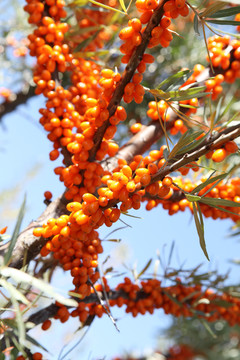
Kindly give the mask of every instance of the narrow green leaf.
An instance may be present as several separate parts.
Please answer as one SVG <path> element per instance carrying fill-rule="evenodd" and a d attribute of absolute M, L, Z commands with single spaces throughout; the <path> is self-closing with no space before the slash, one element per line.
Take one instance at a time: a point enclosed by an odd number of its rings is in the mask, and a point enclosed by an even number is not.
<path fill-rule="evenodd" d="M 125 0 L 119 0 L 122 10 L 126 13 L 127 11 L 124 1 Z"/>
<path fill-rule="evenodd" d="M 48 350 L 35 339 L 29 335 L 27 333 L 26 335 L 26 340 L 30 342 L 32 344 L 39 347 L 40 348 L 45 351 L 48 352 Z"/>
<path fill-rule="evenodd" d="M 214 120 L 215 121 L 213 121 L 215 125 L 218 121 L 218 119 L 220 114 L 221 108 L 222 110 L 223 97 L 221 97 L 218 102 L 216 109 Z"/>
<path fill-rule="evenodd" d="M 99 6 L 100 8 L 104 8 L 109 10 L 112 11 L 118 12 L 124 15 L 126 15 L 126 13 L 119 10 L 120 9 L 114 8 L 112 7 L 99 2 L 94 0 L 87 0 L 90 2 L 94 4 L 95 5 Z"/>
<path fill-rule="evenodd" d="M 25 283 L 32 286 L 37 288 L 43 292 L 47 294 L 52 298 L 67 306 L 71 306 L 75 307 L 77 306 L 77 302 L 75 300 L 71 299 L 67 299 L 63 296 L 59 294 L 55 291 L 51 285 L 24 272 L 20 270 L 8 267 L 4 267 L 0 268 L 0 274 L 5 277 L 10 277 L 15 281 L 18 283 Z"/>
<path fill-rule="evenodd" d="M 209 261 L 210 261 L 209 257 L 207 252 L 205 239 L 204 236 L 204 229 L 199 220 L 198 216 L 198 212 L 196 206 L 196 205 L 193 201 L 193 213 L 196 226 L 196 227 L 198 234 L 201 248 L 202 248 L 204 254 Z"/>
<path fill-rule="evenodd" d="M 134 218 L 139 219 L 144 219 L 141 217 L 135 216 L 130 214 L 127 212 L 121 212 L 121 214 Z"/>
<path fill-rule="evenodd" d="M 230 200 L 222 199 L 207 197 L 202 197 L 199 201 L 206 204 L 210 206 L 215 206 L 215 205 L 219 206 L 232 207 L 240 207 L 240 203 L 235 202 Z"/>
<path fill-rule="evenodd" d="M 197 35 L 200 36 L 199 27 L 199 23 L 197 14 L 195 14 L 194 19 L 193 26 L 194 24 L 194 30 Z"/>
<path fill-rule="evenodd" d="M 201 197 L 199 196 L 186 193 L 185 195 L 188 201 L 193 202 L 195 202 L 201 200 Z"/>
<path fill-rule="evenodd" d="M 237 7 L 226 8 L 228 9 L 223 9 L 211 14 L 210 17 L 213 18 L 218 18 L 231 16 L 236 14 L 240 12 L 240 6 L 235 6 Z"/>
<path fill-rule="evenodd" d="M 18 237 L 22 221 L 24 216 L 26 200 L 26 196 L 24 196 L 24 199 L 19 212 L 17 220 L 12 237 L 9 244 L 8 250 L 4 257 L 4 264 L 6 264 L 10 261 L 12 253 Z"/>
<path fill-rule="evenodd" d="M 211 26 L 208 23 L 208 27 L 211 31 L 225 34 L 231 36 L 236 37 L 234 38 L 240 39 L 240 34 L 232 33 L 228 31 L 225 31 L 221 30 L 218 28 Z"/>
<path fill-rule="evenodd" d="M 8 282 L 3 278 L 1 279 L 0 280 L 0 285 L 6 289 L 8 291 L 11 296 L 15 297 L 16 300 L 28 306 L 29 302 L 25 296 L 18 290 L 17 291 L 16 287 L 9 282 Z"/>
<path fill-rule="evenodd" d="M 175 297 L 171 295 L 173 294 L 171 294 L 164 289 L 161 290 L 169 297 L 170 301 L 171 300 L 175 303 L 181 307 L 182 307 L 182 303 Z"/>
<path fill-rule="evenodd" d="M 180 150 L 179 150 L 177 154 L 180 155 L 180 154 L 188 152 L 197 147 L 202 143 L 203 143 L 208 136 L 209 136 L 209 132 L 204 135 L 204 136 L 199 139 L 194 141 L 188 145 L 182 148 L 184 149 Z M 202 133 L 202 131 L 199 131 L 199 135 L 203 134 Z"/>
<path fill-rule="evenodd" d="M 194 141 L 198 136 L 202 134 L 202 131 L 199 131 L 193 132 L 190 130 L 188 130 L 188 131 L 184 133 L 171 151 L 169 155 L 169 159 L 174 158 L 175 155 L 181 153 L 183 148 L 184 148 Z"/>
<path fill-rule="evenodd" d="M 76 53 L 85 48 L 94 40 L 102 29 L 101 28 L 98 30 L 92 35 L 78 44 L 74 50 L 74 53 Z"/>
<path fill-rule="evenodd" d="M 164 148 L 163 155 L 164 159 L 167 160 L 168 160 L 169 156 L 169 150 L 166 148 Z"/>
<path fill-rule="evenodd" d="M 236 216 L 240 216 L 240 215 L 234 212 L 229 210 L 226 208 L 221 207 L 216 205 L 210 205 L 208 206 L 212 206 L 212 207 L 220 210 L 225 212 Z"/>
<path fill-rule="evenodd" d="M 85 6 L 88 2 L 88 0 L 75 0 L 68 6 L 72 7 L 76 7 L 75 6 L 81 7 Z"/>
<path fill-rule="evenodd" d="M 204 11 L 199 14 L 200 17 L 203 18 L 207 16 L 210 16 L 210 14 L 214 13 L 220 10 L 224 7 L 225 7 L 225 3 L 220 3 L 219 1 L 215 1 L 214 3 L 208 6 L 207 7 Z"/>
<path fill-rule="evenodd" d="M 190 194 L 194 194 L 193 195 L 197 193 L 203 189 L 210 184 L 214 182 L 219 180 L 223 180 L 224 178 L 228 176 L 228 173 L 223 173 L 225 174 L 221 174 L 214 177 L 210 177 L 205 181 L 199 185 L 190 192 Z"/>
<path fill-rule="evenodd" d="M 220 179 L 215 183 L 207 190 L 206 190 L 202 196 L 205 196 L 214 188 L 223 180 Z"/>
<path fill-rule="evenodd" d="M 211 336 L 215 339 L 217 338 L 217 335 L 214 333 L 206 320 L 202 318 L 200 318 L 200 320 L 205 328 Z"/>
<path fill-rule="evenodd" d="M 204 230 L 204 224 L 203 217 L 199 202 L 196 202 L 196 204 L 199 216 L 201 226 Z"/>
<path fill-rule="evenodd" d="M 162 99 L 162 100 L 173 101 L 179 101 L 188 100 L 194 98 L 199 98 L 207 95 L 207 93 L 203 91 L 207 88 L 204 86 L 200 86 L 198 87 L 191 88 L 184 90 L 180 90 L 165 92 L 163 90 L 159 89 L 151 89 L 150 91 L 153 95 L 158 97 Z"/>
<path fill-rule="evenodd" d="M 226 106 L 225 108 L 219 117 L 219 120 L 221 120 L 228 112 L 232 107 L 233 105 L 236 101 L 237 100 L 233 97 Z"/>
<path fill-rule="evenodd" d="M 119 243 L 123 240 L 121 239 L 107 239 L 106 241 Z"/>
<path fill-rule="evenodd" d="M 136 279 L 140 278 L 147 270 L 150 266 L 152 262 L 152 259 L 150 259 L 144 267 L 137 276 Z"/>
<path fill-rule="evenodd" d="M 240 21 L 222 20 L 212 20 L 206 19 L 206 22 L 220 25 L 229 25 L 236 26 L 240 25 Z"/>
<path fill-rule="evenodd" d="M 23 320 L 19 305 L 19 304 L 15 297 L 13 293 L 12 294 L 11 300 L 15 311 L 16 316 L 15 318 L 17 323 L 18 329 L 18 338 L 19 344 L 22 348 L 22 344 L 26 343 L 25 342 L 26 334 L 25 324 Z"/>
<path fill-rule="evenodd" d="M 75 53 L 75 57 L 80 58 L 78 57 L 82 58 L 86 58 L 84 59 L 88 58 L 99 57 L 104 56 L 109 54 L 109 50 L 101 50 L 97 51 L 91 51 L 83 52 L 85 51 L 81 52 L 82 51 Z"/>
<path fill-rule="evenodd" d="M 171 86 L 176 85 L 180 86 L 185 83 L 192 73 L 192 71 L 188 70 L 182 70 L 178 72 L 177 73 L 170 76 L 159 84 L 156 89 L 164 91 L 164 92 L 171 87 Z"/>

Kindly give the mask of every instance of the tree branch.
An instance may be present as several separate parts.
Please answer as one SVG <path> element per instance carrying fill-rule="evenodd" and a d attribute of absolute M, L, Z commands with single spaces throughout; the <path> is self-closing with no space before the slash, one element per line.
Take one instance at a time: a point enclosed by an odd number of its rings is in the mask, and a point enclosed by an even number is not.
<path fill-rule="evenodd" d="M 137 67 L 142 59 L 144 53 L 150 40 L 152 30 L 159 24 L 162 17 L 164 13 L 163 6 L 167 0 L 162 0 L 152 16 L 142 36 L 142 41 L 140 45 L 135 49 L 126 68 L 125 67 L 124 75 L 118 84 L 108 105 L 109 117 L 113 116 L 124 94 L 124 90 L 126 86 L 131 80 L 135 72 Z M 89 160 L 92 161 L 95 157 L 96 152 L 100 145 L 105 132 L 108 127 L 110 123 L 109 119 L 104 122 L 104 123 L 97 131 L 94 137 L 94 141 L 95 145 L 91 150 L 89 156 Z"/>
<path fill-rule="evenodd" d="M 36 96 L 35 93 L 35 86 L 29 86 L 28 90 L 26 91 L 22 91 L 18 92 L 12 101 L 10 100 L 6 101 L 1 104 L 0 105 L 0 121 L 2 120 L 3 116 L 4 116 L 13 111 L 20 105 L 25 104 L 31 97 Z"/>

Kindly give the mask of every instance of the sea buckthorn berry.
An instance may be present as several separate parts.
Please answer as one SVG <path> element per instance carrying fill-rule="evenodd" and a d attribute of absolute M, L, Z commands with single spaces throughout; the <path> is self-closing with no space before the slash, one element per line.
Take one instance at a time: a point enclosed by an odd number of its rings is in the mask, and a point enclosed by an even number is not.
<path fill-rule="evenodd" d="M 83 202 L 84 201 L 87 203 L 92 203 L 97 201 L 97 198 L 93 195 L 89 193 L 85 193 L 87 194 L 84 194 L 82 198 L 83 198 Z"/>
<path fill-rule="evenodd" d="M 226 150 L 230 153 L 234 153 L 238 151 L 238 146 L 234 141 L 230 141 L 224 144 L 225 151 Z"/>
<path fill-rule="evenodd" d="M 164 185 L 170 187 L 172 184 L 172 178 L 167 176 L 168 177 L 165 177 L 162 181 L 162 185 Z"/>
<path fill-rule="evenodd" d="M 183 8 L 185 4 L 185 0 L 175 0 L 175 5 L 178 9 Z"/>
<path fill-rule="evenodd" d="M 134 32 L 134 30 L 132 26 L 129 26 L 124 28 L 120 31 L 119 36 L 119 38 L 122 40 L 127 40 L 125 39 L 131 38 Z"/>
<path fill-rule="evenodd" d="M 42 236 L 42 229 L 43 231 L 42 227 L 36 227 L 35 229 L 34 227 L 33 234 L 34 236 L 38 237 Z"/>
<path fill-rule="evenodd" d="M 49 329 L 51 325 L 51 320 L 47 319 L 49 320 L 46 320 L 43 322 L 41 327 L 43 331 L 44 330 L 45 331 Z"/>
<path fill-rule="evenodd" d="M 226 158 L 227 154 L 226 150 L 222 148 L 223 149 L 218 149 L 213 151 L 212 158 L 213 161 L 216 162 L 221 162 Z"/>
<path fill-rule="evenodd" d="M 132 125 L 131 124 L 130 131 L 134 134 L 138 133 L 141 129 L 142 128 L 142 124 L 140 123 L 136 123 Z"/>
<path fill-rule="evenodd" d="M 43 357 L 41 353 L 37 352 L 36 352 L 32 355 L 32 359 L 35 360 L 42 360 L 42 356 Z"/>
<path fill-rule="evenodd" d="M 4 228 L 0 229 L 0 235 L 2 235 L 6 233 L 8 227 L 6 225 Z"/>
<path fill-rule="evenodd" d="M 132 27 L 135 31 L 140 32 L 142 27 L 142 24 L 140 20 L 136 18 L 132 18 L 134 19 L 129 20 L 128 25 Z"/>
<path fill-rule="evenodd" d="M 50 200 L 52 197 L 52 193 L 49 191 L 45 191 L 44 194 L 44 196 L 46 200 Z"/>

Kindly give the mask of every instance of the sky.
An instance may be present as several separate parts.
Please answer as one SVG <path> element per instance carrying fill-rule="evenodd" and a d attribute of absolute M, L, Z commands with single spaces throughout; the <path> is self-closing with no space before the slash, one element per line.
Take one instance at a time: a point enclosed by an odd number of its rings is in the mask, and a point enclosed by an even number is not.
<path fill-rule="evenodd" d="M 100 258 L 100 263 L 110 256 L 105 268 L 113 265 L 120 272 L 124 272 L 126 276 L 131 276 L 131 269 L 135 268 L 137 272 L 141 271 L 150 258 L 155 264 L 159 255 L 164 266 L 159 265 L 158 274 L 162 275 L 168 260 L 171 247 L 174 241 L 174 249 L 170 267 L 190 269 L 202 263 L 202 272 L 218 269 L 219 273 L 224 274 L 231 268 L 229 283 L 239 283 L 239 267 L 231 264 L 229 260 L 235 258 L 239 251 L 239 243 L 237 239 L 228 237 L 230 229 L 233 224 L 230 220 L 220 220 L 205 219 L 205 233 L 210 262 L 205 257 L 201 250 L 191 212 L 179 213 L 171 217 L 160 206 L 149 212 L 145 210 L 143 205 L 139 211 L 133 210 L 129 213 L 140 218 L 135 218 L 122 215 L 121 218 L 128 226 L 115 232 L 109 237 L 120 238 L 121 243 L 103 242 L 104 252 Z M 51 149 L 51 145 L 38 123 L 38 108 L 43 105 L 43 98 L 32 98 L 27 104 L 21 106 L 11 114 L 5 117 L 0 125 L 0 161 L 2 170 L 0 180 L 0 227 L 9 226 L 8 234 L 11 234 L 17 212 L 26 193 L 27 205 L 22 228 L 41 214 L 45 207 L 43 194 L 45 190 L 50 190 L 55 198 L 62 193 L 63 187 L 53 172 L 54 167 L 60 164 L 60 160 L 56 162 L 50 162 L 48 154 Z M 133 318 L 121 309 L 113 308 L 112 313 L 117 322 L 120 332 L 116 330 L 108 317 L 96 319 L 81 343 L 66 359 L 80 358 L 84 360 L 109 359 L 120 354 L 125 354 L 126 351 L 138 354 L 146 352 L 155 347 L 159 333 L 164 334 L 164 329 L 171 323 L 171 318 L 163 314 L 162 310 L 158 310 L 152 315 Z M 38 327 L 30 333 L 49 349 L 51 355 L 47 355 L 47 359 L 59 359 L 59 349 L 66 344 L 63 353 L 67 352 L 82 336 L 82 332 L 73 333 L 80 325 L 74 320 L 62 326 L 56 320 L 52 329 L 44 333 Z M 63 294 L 71 287 L 69 278 L 60 269 L 54 277 L 53 284 L 56 290 Z M 100 229 L 100 235 L 103 240 L 113 229 L 124 227 L 124 223 L 119 222 L 112 228 Z M 109 279 L 110 284 L 116 284 L 116 279 Z M 153 272 L 152 265 L 147 272 Z M 51 340 L 54 333 L 54 341 Z"/>

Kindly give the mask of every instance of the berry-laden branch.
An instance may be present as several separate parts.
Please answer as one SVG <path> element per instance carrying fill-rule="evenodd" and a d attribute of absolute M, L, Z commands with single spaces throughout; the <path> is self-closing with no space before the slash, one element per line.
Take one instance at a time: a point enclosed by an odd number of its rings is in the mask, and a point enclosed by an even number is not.
<path fill-rule="evenodd" d="M 118 84 L 113 94 L 108 106 L 109 117 L 100 128 L 99 128 L 94 137 L 94 146 L 91 150 L 90 155 L 90 160 L 93 160 L 103 138 L 104 134 L 106 130 L 110 125 L 109 118 L 114 115 L 119 104 L 124 94 L 125 87 L 131 80 L 141 60 L 151 38 L 151 34 L 153 29 L 158 26 L 164 14 L 164 5 L 168 0 L 162 0 L 159 4 L 151 18 L 142 36 L 142 40 L 140 45 L 136 47 L 126 67 L 122 78 Z"/>
<path fill-rule="evenodd" d="M 111 290 L 105 278 L 103 278 L 105 288 L 103 293 L 102 285 L 96 285 L 97 295 L 92 291 L 92 294 L 84 299 L 84 301 L 79 300 L 78 307 L 74 309 L 69 307 L 64 306 L 58 303 L 52 304 L 33 314 L 27 319 L 27 323 L 32 323 L 36 325 L 42 324 L 43 330 L 48 330 L 51 325 L 50 318 L 58 319 L 64 323 L 71 317 L 78 317 L 82 323 L 88 323 L 88 318 L 94 316 L 101 317 L 105 314 L 104 306 L 99 303 L 99 297 L 105 302 L 105 294 L 107 294 L 108 302 L 110 306 L 125 307 L 125 312 L 130 314 L 134 317 L 148 313 L 152 314 L 156 309 L 163 309 L 166 314 L 171 314 L 175 316 L 181 316 L 188 317 L 193 315 L 199 318 L 203 318 L 210 322 L 223 319 L 228 322 L 232 326 L 240 323 L 240 317 L 239 313 L 240 307 L 240 300 L 237 298 L 225 293 L 219 294 L 209 289 L 205 290 L 199 285 L 194 285 L 190 286 L 181 282 L 179 278 L 176 279 L 176 284 L 171 286 L 162 287 L 160 281 L 156 279 L 143 280 L 133 283 L 129 278 L 125 278 L 123 283 L 120 283 L 115 290 Z M 227 301 L 230 306 L 226 307 L 222 304 Z"/>

